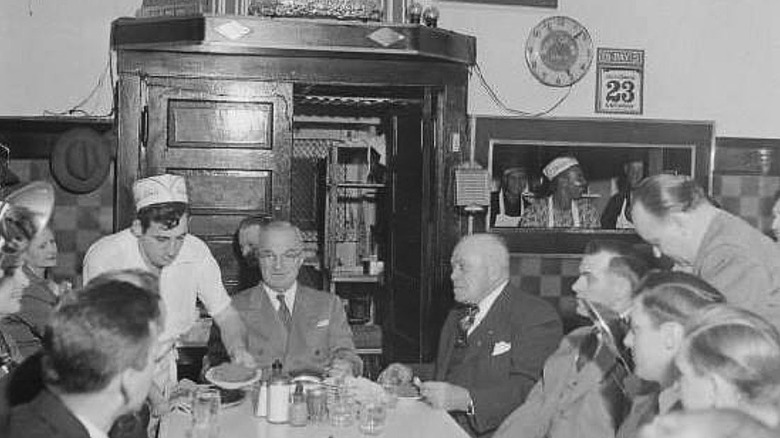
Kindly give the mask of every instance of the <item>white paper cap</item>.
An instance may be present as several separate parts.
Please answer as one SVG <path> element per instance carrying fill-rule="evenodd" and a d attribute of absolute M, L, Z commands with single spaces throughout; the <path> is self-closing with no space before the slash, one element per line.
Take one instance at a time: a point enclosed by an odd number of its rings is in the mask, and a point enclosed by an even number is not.
<path fill-rule="evenodd" d="M 134 183 L 133 190 L 134 199 L 137 211 L 145 207 L 150 205 L 174 202 L 179 202 L 188 203 L 185 179 L 181 176 L 166 174 L 149 177 L 138 180 Z"/>
<path fill-rule="evenodd" d="M 554 159 L 543 168 L 543 173 L 548 180 L 552 180 L 566 170 L 574 166 L 578 166 L 579 162 L 573 157 L 563 156 L 565 157 L 558 157 Z"/>

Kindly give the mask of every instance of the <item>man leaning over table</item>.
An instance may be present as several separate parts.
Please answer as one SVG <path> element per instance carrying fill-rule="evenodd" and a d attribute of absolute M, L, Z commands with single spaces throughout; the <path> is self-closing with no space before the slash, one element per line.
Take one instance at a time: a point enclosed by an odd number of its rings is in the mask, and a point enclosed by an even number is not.
<path fill-rule="evenodd" d="M 85 284 L 95 277 L 105 272 L 124 269 L 142 269 L 158 275 L 160 280 L 160 293 L 166 312 L 165 326 L 160 338 L 168 352 L 167 358 L 158 364 L 154 381 L 156 388 L 166 397 L 177 380 L 176 369 L 175 341 L 192 328 L 198 315 L 196 300 L 200 300 L 224 334 L 232 360 L 248 366 L 255 366 L 254 362 L 246 350 L 245 332 L 243 324 L 223 285 L 219 266 L 204 242 L 188 233 L 188 197 L 184 178 L 176 175 L 164 174 L 137 180 L 132 188 L 137 212 L 131 227 L 100 239 L 89 248 L 84 260 L 83 276 Z"/>
<path fill-rule="evenodd" d="M 288 222 L 274 221 L 260 226 L 255 258 L 258 262 L 263 280 L 255 286 L 239 292 L 233 296 L 233 304 L 243 319 L 248 335 L 248 348 L 258 366 L 269 367 L 277 359 L 281 361 L 285 371 L 295 374 L 308 372 L 316 374 L 333 373 L 359 376 L 362 372 L 362 361 L 356 353 L 352 335 L 342 303 L 337 295 L 316 290 L 300 285 L 297 280 L 299 271 L 304 261 L 303 246 L 300 230 Z M 219 336 L 212 336 L 209 342 L 208 365 L 216 365 L 225 360 Z"/>
<path fill-rule="evenodd" d="M 456 301 L 463 305 L 452 310 L 443 326 L 435 369 L 435 380 L 421 383 L 420 393 L 433 407 L 445 409 L 473 436 L 488 436 L 518 406 L 523 403 L 528 393 L 540 377 L 545 360 L 556 348 L 562 336 L 562 325 L 558 314 L 550 304 L 543 300 L 525 293 L 509 283 L 509 253 L 502 239 L 492 234 L 477 234 L 463 237 L 457 245 L 451 258 L 453 287 Z"/>

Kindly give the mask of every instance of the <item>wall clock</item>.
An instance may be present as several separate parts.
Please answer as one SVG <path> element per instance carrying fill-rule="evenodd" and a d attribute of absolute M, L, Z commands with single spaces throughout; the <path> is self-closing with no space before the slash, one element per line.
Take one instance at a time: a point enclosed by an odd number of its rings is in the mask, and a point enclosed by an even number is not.
<path fill-rule="evenodd" d="M 589 69 L 594 55 L 593 42 L 586 28 L 574 19 L 564 16 L 553 16 L 545 19 L 533 28 L 526 43 L 525 55 L 528 66 L 533 75 L 544 84 L 556 87 L 564 87 L 572 85 L 581 79 Z"/>

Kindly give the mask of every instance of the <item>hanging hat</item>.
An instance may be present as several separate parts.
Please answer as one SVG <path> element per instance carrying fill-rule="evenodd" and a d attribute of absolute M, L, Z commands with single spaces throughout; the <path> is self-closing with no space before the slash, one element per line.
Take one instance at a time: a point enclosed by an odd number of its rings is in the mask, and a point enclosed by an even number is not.
<path fill-rule="evenodd" d="M 579 162 L 575 158 L 567 156 L 562 156 L 554 159 L 544 167 L 543 171 L 542 171 L 546 178 L 551 181 L 566 170 L 574 166 L 579 166 Z"/>
<path fill-rule="evenodd" d="M 141 179 L 135 182 L 133 188 L 133 192 L 136 208 L 138 210 L 150 205 L 174 202 L 188 203 L 185 179 L 181 176 L 168 174 L 163 174 Z"/>

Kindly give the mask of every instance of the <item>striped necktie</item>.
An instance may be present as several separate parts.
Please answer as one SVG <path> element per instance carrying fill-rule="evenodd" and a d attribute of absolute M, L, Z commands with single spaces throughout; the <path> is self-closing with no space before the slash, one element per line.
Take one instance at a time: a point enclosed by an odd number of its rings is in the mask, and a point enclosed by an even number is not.
<path fill-rule="evenodd" d="M 285 327 L 288 333 L 290 332 L 292 324 L 292 318 L 291 313 L 286 303 L 285 294 L 280 293 L 276 295 L 279 302 L 278 314 L 279 318 Z"/>

